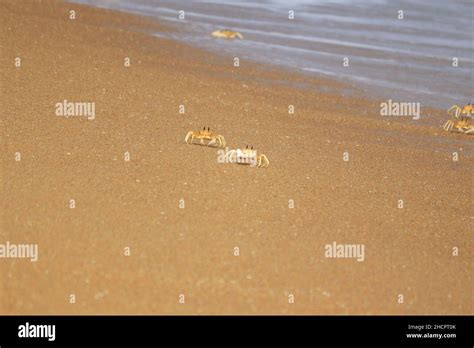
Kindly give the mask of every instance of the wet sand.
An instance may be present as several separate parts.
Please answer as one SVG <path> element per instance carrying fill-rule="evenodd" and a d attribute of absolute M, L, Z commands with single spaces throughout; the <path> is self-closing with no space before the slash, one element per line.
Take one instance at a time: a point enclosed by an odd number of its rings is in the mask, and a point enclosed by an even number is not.
<path fill-rule="evenodd" d="M 164 27 L 159 23 L 126 14 L 52 1 L 19 3 L 9 0 L 0 3 L 1 140 L 0 243 L 37 243 L 39 250 L 38 260 L 0 258 L 0 314 L 472 314 L 472 171 L 472 137 L 446 133 L 439 127 L 447 117 L 444 110 L 423 109 L 420 121 L 380 117 L 380 101 L 363 99 L 363 91 L 353 91 L 347 96 L 343 85 L 327 80 L 310 78 L 242 61 L 237 69 L 231 57 L 220 56 L 145 34 Z M 208 126 L 225 137 L 231 149 L 251 144 L 270 159 L 270 168 L 262 169 L 217 162 L 217 149 L 184 144 L 186 132 Z M 55 104 L 64 100 L 95 102 L 95 119 L 55 116 Z M 333 242 L 365 245 L 365 260 L 325 258 L 325 245 Z M 282 79 L 311 86 L 305 90 L 282 83 Z M 76 9 L 76 20 L 68 19 L 68 9 Z M 131 67 L 124 67 L 124 57 L 131 57 Z M 295 114 L 287 114 L 289 104 L 295 105 Z M 452 152 L 459 152 L 459 161 L 452 161 Z M 295 303 L 288 303 L 288 294 L 295 294 Z M 69 303 L 69 294 L 76 294 L 75 304 Z M 21 57 L 21 67 L 15 67 L 15 57 Z M 131 256 L 124 256 L 124 247 L 130 247 Z M 130 152 L 130 162 L 124 161 L 124 152 Z M 185 114 L 179 114 L 179 105 L 185 105 Z M 15 152 L 21 152 L 21 161 L 15 161 Z M 403 199 L 404 209 L 398 209 L 398 200 Z M 180 294 L 185 294 L 185 304 L 179 303 Z M 459 256 L 453 256 L 453 247 L 459 248 Z M 399 293 L 404 295 L 403 303 L 397 303 Z M 349 161 L 343 161 L 344 151 L 349 153 Z M 240 256 L 234 256 L 234 247 L 239 247 Z M 75 199 L 75 209 L 70 208 L 70 199 Z"/>

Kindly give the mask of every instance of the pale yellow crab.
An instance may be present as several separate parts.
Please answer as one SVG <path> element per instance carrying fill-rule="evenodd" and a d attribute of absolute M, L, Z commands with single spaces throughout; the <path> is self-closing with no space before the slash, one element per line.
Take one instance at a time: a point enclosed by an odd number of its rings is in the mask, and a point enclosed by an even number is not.
<path fill-rule="evenodd" d="M 253 145 L 250 149 L 248 144 L 245 149 L 237 149 L 228 151 L 225 155 L 226 160 L 230 163 L 244 164 L 263 168 L 269 166 L 269 161 L 265 154 L 261 154 L 257 155 L 257 151 L 253 149 Z"/>
<path fill-rule="evenodd" d="M 238 39 L 243 39 L 243 35 L 241 33 L 233 31 L 229 29 L 226 29 L 222 30 L 217 30 L 213 32 L 212 31 L 212 36 L 219 38 L 231 39 L 240 38 Z"/>
<path fill-rule="evenodd" d="M 223 136 L 218 134 L 214 134 L 211 132 L 209 126 L 208 128 L 204 127 L 202 131 L 189 131 L 184 139 L 187 144 L 197 144 L 193 141 L 196 139 L 199 140 L 199 145 L 218 147 L 225 147 L 226 142 Z"/>
<path fill-rule="evenodd" d="M 447 110 L 448 114 L 455 117 L 455 118 L 466 117 L 472 117 L 472 116 L 474 112 L 474 106 L 469 103 L 462 108 L 457 105 L 453 105 L 452 107 Z"/>
<path fill-rule="evenodd" d="M 448 114 L 454 117 L 457 121 L 449 120 L 444 124 L 443 128 L 447 131 L 456 132 L 460 132 L 466 134 L 474 134 L 474 125 L 472 124 L 474 108 L 470 102 L 462 108 L 457 105 L 453 105 L 452 107 L 447 110 Z"/>
<path fill-rule="evenodd" d="M 472 118 L 462 118 L 454 123 L 452 120 L 448 120 L 443 127 L 446 131 L 456 132 L 460 132 L 466 134 L 474 134 L 474 125 L 469 123 L 472 119 Z"/>

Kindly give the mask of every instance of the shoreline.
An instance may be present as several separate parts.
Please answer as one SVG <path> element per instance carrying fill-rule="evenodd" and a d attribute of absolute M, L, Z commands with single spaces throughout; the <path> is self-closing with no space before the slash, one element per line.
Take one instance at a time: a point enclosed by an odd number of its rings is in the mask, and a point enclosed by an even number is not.
<path fill-rule="evenodd" d="M 310 89 L 316 88 L 319 93 L 332 97 L 349 98 L 355 105 L 359 100 L 377 112 L 383 109 L 382 104 L 394 102 L 410 104 L 414 102 L 389 98 L 383 98 L 379 95 L 372 95 L 362 86 L 358 85 L 356 81 L 343 82 L 339 79 L 329 77 L 322 74 L 316 75 L 303 73 L 303 71 L 271 63 L 264 63 L 251 60 L 244 62 L 248 68 L 244 73 L 241 69 L 242 78 L 247 80 L 259 77 L 258 83 L 269 87 L 276 84 L 289 89 L 297 89 L 308 95 L 314 95 L 315 91 Z M 199 52 L 207 58 L 214 57 L 214 62 L 222 67 L 226 61 L 231 65 L 233 56 L 227 52 L 221 52 L 196 46 L 182 41 L 178 41 L 161 35 L 163 33 L 175 32 L 184 30 L 171 23 L 162 23 L 151 15 L 146 15 L 138 11 L 115 9 L 74 2 L 65 1 L 65 4 L 73 5 L 115 13 L 119 13 L 124 16 L 132 16 L 137 21 L 143 20 L 147 25 L 139 25 L 121 24 L 126 31 L 130 30 L 140 32 L 148 36 L 169 42 L 173 42 L 192 51 Z M 473 150 L 467 155 L 474 158 L 474 150 L 468 137 L 445 137 L 442 126 L 450 117 L 444 109 L 432 106 L 426 106 L 421 103 L 416 104 L 420 104 L 421 114 L 415 122 L 407 121 L 413 117 L 393 116 L 381 117 L 382 123 L 388 124 L 393 121 L 396 125 L 394 129 L 412 130 L 419 126 L 430 128 L 416 133 L 430 134 L 436 137 L 440 136 L 448 141 L 452 141 L 452 146 L 465 146 Z M 231 77 L 236 78 L 235 69 L 230 73 L 219 68 L 220 77 Z M 361 114 L 367 115 L 367 111 L 360 107 Z M 436 142 L 436 138 L 431 139 Z"/>
<path fill-rule="evenodd" d="M 343 1 L 325 6 L 319 2 L 304 5 L 297 1 L 291 5 L 296 15 L 296 20 L 285 19 L 287 6 L 270 0 L 266 5 L 256 6 L 243 2 L 233 5 L 222 2 L 201 3 L 157 1 L 122 0 L 115 2 L 78 0 L 78 2 L 152 17 L 174 29 L 165 33 L 155 33 L 159 36 L 171 39 L 218 54 L 225 53 L 232 57 L 236 56 L 259 63 L 270 64 L 291 70 L 295 73 L 312 75 L 316 78 L 328 78 L 349 84 L 358 89 L 367 91 L 367 97 L 377 96 L 381 99 L 396 99 L 407 102 L 419 102 L 423 105 L 440 107 L 445 110 L 453 104 L 471 99 L 465 87 L 471 81 L 468 77 L 474 61 L 468 58 L 472 50 L 468 48 L 471 37 L 465 33 L 460 23 L 467 19 L 465 7 L 458 3 L 436 9 L 427 4 L 404 4 L 398 1 L 370 6 L 368 1 L 361 1 L 360 6 L 354 7 Z M 230 41 L 214 40 L 208 34 L 217 27 L 228 27 L 243 33 L 246 40 Z M 411 15 L 409 21 L 401 21 L 393 16 L 401 6 Z M 462 63 L 454 70 L 446 58 L 452 56 L 461 58 Z M 456 14 L 456 22 L 445 11 Z M 179 11 L 183 11 L 184 18 L 177 19 Z M 347 59 L 347 65 L 343 67 L 343 59 Z M 447 32 L 447 25 L 452 31 Z"/>
<path fill-rule="evenodd" d="M 445 111 L 422 108 L 419 123 L 380 118 L 378 102 L 320 91 L 324 87 L 339 89 L 341 84 L 245 62 L 236 70 L 229 59 L 169 40 L 148 36 L 147 30 L 169 30 L 156 21 L 119 12 L 54 1 L 21 4 L 6 0 L 0 6 L 2 54 L 2 134 L 0 220 L 0 242 L 38 244 L 38 262 L 7 260 L 0 261 L 0 314 L 472 314 L 472 248 L 469 216 L 459 209 L 471 206 L 471 191 L 467 187 L 474 163 L 469 136 L 449 134 L 423 117 L 427 112 L 441 120 Z M 217 149 L 188 145 L 183 141 L 187 132 L 205 126 L 224 136 L 230 149 L 251 144 L 271 160 L 267 169 L 217 163 Z M 95 103 L 94 119 L 56 116 L 55 104 L 64 100 Z M 324 247 L 333 243 L 364 245 L 364 261 L 326 258 Z M 318 91 L 302 90 L 278 82 L 287 79 L 292 83 L 307 83 Z M 67 17 L 70 8 L 77 10 L 73 21 Z M 178 303 L 179 294 L 186 294 L 186 305 Z M 297 301 L 289 306 L 288 295 L 294 294 Z M 397 295 L 405 294 L 405 303 L 397 303 Z M 68 303 L 71 293 L 77 295 L 75 304 Z M 459 256 L 452 256 L 452 247 L 460 248 Z M 288 114 L 288 105 L 295 105 L 295 114 Z M 452 161 L 453 152 L 459 152 L 459 161 Z M 130 67 L 123 66 L 125 57 L 130 57 Z M 21 68 L 13 64 L 20 55 Z"/>

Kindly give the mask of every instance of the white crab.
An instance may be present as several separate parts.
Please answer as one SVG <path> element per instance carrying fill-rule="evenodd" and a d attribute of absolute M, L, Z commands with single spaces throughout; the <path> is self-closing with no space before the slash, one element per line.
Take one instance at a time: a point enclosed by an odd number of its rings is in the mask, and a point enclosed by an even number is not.
<path fill-rule="evenodd" d="M 226 160 L 230 163 L 245 164 L 249 165 L 253 167 L 257 166 L 258 167 L 266 167 L 269 165 L 269 161 L 267 157 L 263 154 L 257 155 L 257 151 L 253 149 L 252 146 L 249 150 L 248 146 L 244 149 L 237 149 L 228 151 L 225 156 Z"/>

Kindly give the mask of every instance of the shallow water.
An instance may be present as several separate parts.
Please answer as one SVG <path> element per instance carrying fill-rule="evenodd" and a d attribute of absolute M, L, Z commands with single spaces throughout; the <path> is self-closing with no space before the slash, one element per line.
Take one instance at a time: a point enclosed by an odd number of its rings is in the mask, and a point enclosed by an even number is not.
<path fill-rule="evenodd" d="M 474 1 L 421 0 L 417 1 L 399 0 L 295 0 L 291 1 L 275 0 L 258 1 L 204 0 L 79 0 L 78 2 L 151 16 L 181 29 L 173 33 L 155 33 L 159 36 L 165 36 L 213 51 L 226 52 L 243 60 L 248 59 L 263 63 L 276 64 L 305 73 L 342 80 L 362 89 L 370 97 L 378 97 L 395 100 L 420 102 L 422 106 L 433 106 L 445 109 L 454 104 L 465 104 L 473 101 L 474 77 L 474 37 L 472 26 L 474 19 Z M 209 33 L 218 28 L 230 28 L 242 33 L 246 39 L 230 41 L 215 39 Z M 180 9 L 185 11 L 185 19 L 178 19 Z M 459 67 L 453 67 L 453 57 L 458 57 Z M 349 66 L 343 67 L 343 59 L 349 58 Z M 294 11 L 294 19 L 288 19 L 289 10 Z M 398 19 L 399 10 L 403 11 L 404 19 Z"/>

